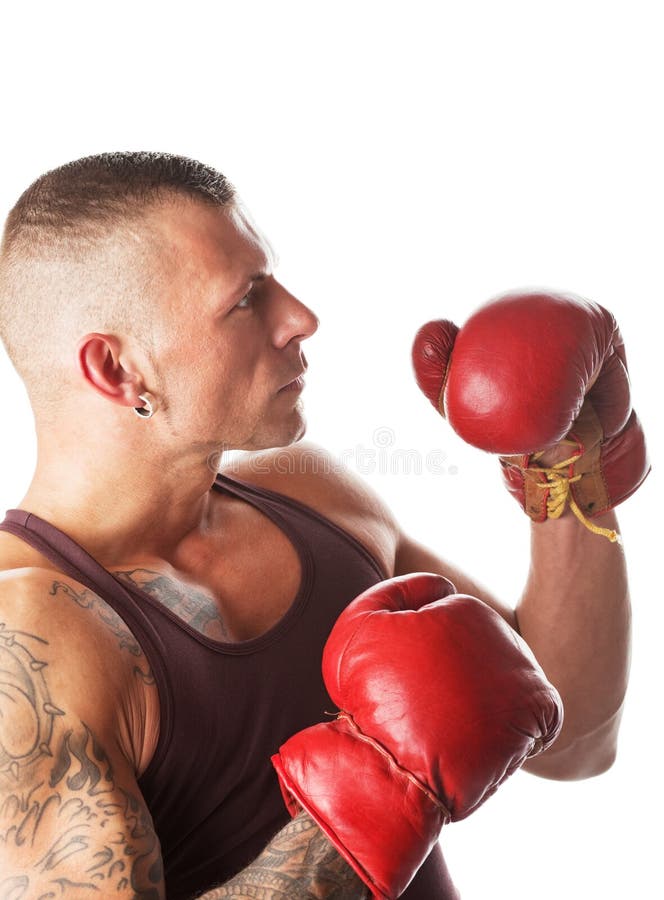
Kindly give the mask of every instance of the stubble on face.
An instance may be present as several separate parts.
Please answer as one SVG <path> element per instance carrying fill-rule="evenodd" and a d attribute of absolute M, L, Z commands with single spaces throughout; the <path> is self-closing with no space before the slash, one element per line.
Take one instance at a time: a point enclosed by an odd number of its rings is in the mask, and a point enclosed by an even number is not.
<path fill-rule="evenodd" d="M 215 208 L 180 200 L 154 212 L 153 226 L 161 233 L 159 250 L 162 272 L 158 322 L 155 329 L 154 379 L 160 407 L 171 438 L 177 442 L 186 441 L 207 455 L 223 449 L 257 450 L 292 444 L 304 435 L 306 427 L 302 397 L 287 393 L 278 395 L 278 378 L 292 373 L 292 364 L 276 366 L 271 381 L 254 385 L 247 373 L 251 366 L 250 349 L 256 340 L 247 343 L 247 353 L 239 353 L 231 339 L 224 345 L 223 332 L 227 325 L 222 315 L 216 320 L 217 306 L 236 282 L 242 284 L 242 270 L 271 272 L 275 261 L 274 251 L 241 207 Z M 236 376 L 246 361 L 245 381 Z M 225 371 L 223 354 L 227 351 L 229 358 Z M 218 398 L 227 390 L 226 400 Z"/>

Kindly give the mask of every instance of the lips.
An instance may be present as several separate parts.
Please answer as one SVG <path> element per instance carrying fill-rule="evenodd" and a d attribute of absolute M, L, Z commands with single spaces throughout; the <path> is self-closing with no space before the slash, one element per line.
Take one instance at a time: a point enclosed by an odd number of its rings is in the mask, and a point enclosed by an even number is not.
<path fill-rule="evenodd" d="M 292 391 L 301 390 L 304 386 L 304 380 L 302 376 L 302 374 L 284 386 L 279 390 L 279 393 L 287 391 Z"/>
<path fill-rule="evenodd" d="M 306 372 L 308 368 L 307 360 L 301 352 L 297 360 L 293 359 L 293 362 L 298 362 L 301 367 L 297 373 L 295 373 L 291 380 L 280 388 L 278 392 L 300 390 L 304 387 L 304 381 L 302 377 Z"/>

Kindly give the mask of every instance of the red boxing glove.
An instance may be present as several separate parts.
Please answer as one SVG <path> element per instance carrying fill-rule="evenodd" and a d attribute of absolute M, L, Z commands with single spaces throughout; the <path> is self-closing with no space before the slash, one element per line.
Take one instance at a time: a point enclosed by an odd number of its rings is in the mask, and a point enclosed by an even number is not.
<path fill-rule="evenodd" d="M 643 431 L 630 402 L 630 389 L 623 341 L 612 314 L 595 303 L 564 292 L 514 292 L 495 297 L 477 310 L 460 330 L 449 321 L 430 322 L 419 330 L 413 346 L 413 363 L 418 384 L 430 401 L 466 442 L 489 452 L 499 453 L 507 486 L 531 519 L 538 522 L 561 515 L 567 503 L 589 528 L 616 541 L 617 533 L 596 527 L 587 520 L 610 510 L 637 490 L 650 470 Z M 547 467 L 537 464 L 544 451 L 559 442 L 570 445 L 565 459 Z"/>
<path fill-rule="evenodd" d="M 399 897 L 431 851 L 445 822 L 464 818 L 480 806 L 517 767 L 553 742 L 562 724 L 562 703 L 526 644 L 494 610 L 473 597 L 453 593 L 452 584 L 440 575 L 417 573 L 379 583 L 356 598 L 338 618 L 323 653 L 323 676 L 330 695 L 341 711 L 335 721 L 315 725 L 293 736 L 272 758 L 289 812 L 294 815 L 304 808 L 377 898 Z"/>

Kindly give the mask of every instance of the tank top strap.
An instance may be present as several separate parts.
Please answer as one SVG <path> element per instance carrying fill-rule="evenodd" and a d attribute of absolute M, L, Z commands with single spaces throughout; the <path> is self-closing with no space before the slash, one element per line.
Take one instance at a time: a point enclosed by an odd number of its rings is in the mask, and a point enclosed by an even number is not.
<path fill-rule="evenodd" d="M 8 509 L 4 521 L 0 523 L 0 529 L 11 533 L 25 541 L 49 559 L 59 570 L 85 585 L 105 599 L 114 610 L 122 615 L 136 620 L 144 631 L 148 620 L 140 616 L 140 612 L 130 594 L 118 580 L 89 554 L 84 548 L 63 532 L 35 514 L 19 509 Z"/>
<path fill-rule="evenodd" d="M 377 573 L 379 580 L 383 580 L 389 577 L 375 556 L 355 536 L 308 505 L 279 492 L 257 486 L 237 478 L 233 478 L 217 472 L 214 487 L 243 499 L 284 524 L 291 540 L 300 552 L 308 552 L 310 535 L 307 529 L 302 527 L 308 521 L 315 526 L 342 539 L 370 565 Z"/>
<path fill-rule="evenodd" d="M 58 569 L 95 590 L 105 583 L 107 588 L 113 587 L 113 591 L 119 587 L 118 582 L 91 556 L 77 543 L 63 532 L 35 514 L 19 509 L 8 509 L 4 521 L 0 522 L 0 529 L 19 537 L 51 561 Z"/>

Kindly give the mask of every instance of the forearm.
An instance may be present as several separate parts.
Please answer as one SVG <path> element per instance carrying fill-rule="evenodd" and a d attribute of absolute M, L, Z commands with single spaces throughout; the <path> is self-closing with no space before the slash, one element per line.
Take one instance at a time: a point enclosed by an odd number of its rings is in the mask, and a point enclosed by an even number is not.
<path fill-rule="evenodd" d="M 314 898 L 326 898 L 342 900 L 365 900 L 369 895 L 366 887 L 350 866 L 340 855 L 307 814 L 302 811 L 274 837 L 256 860 L 226 883 L 202 895 L 199 900 L 221 900 L 232 897 L 236 900 L 259 897 L 263 900 L 310 900 Z"/>
<path fill-rule="evenodd" d="M 525 765 L 525 769 L 545 777 L 568 779 L 589 777 L 605 770 L 612 764 L 629 671 L 631 619 L 625 562 L 622 546 L 590 532 L 567 510 L 560 519 L 532 525 L 530 572 L 523 595 L 516 608 L 519 631 L 532 649 L 550 680 L 562 695 L 565 712 L 564 726 L 558 739 L 548 751 Z M 605 527 L 618 529 L 615 514 L 611 513 L 592 521 Z"/>

